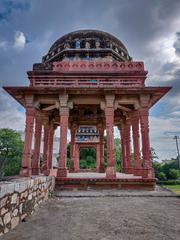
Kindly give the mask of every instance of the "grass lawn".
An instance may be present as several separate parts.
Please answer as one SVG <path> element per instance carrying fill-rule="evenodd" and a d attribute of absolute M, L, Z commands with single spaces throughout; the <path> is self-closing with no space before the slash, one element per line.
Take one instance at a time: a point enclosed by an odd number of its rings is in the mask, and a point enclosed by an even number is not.
<path fill-rule="evenodd" d="M 164 187 L 168 188 L 173 192 L 179 195 L 180 195 L 180 185 L 164 185 Z"/>

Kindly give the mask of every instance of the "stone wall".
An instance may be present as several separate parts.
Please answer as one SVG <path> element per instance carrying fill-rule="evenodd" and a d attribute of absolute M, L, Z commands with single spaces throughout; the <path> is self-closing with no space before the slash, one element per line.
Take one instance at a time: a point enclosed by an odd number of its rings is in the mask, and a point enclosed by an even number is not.
<path fill-rule="evenodd" d="M 54 190 L 54 183 L 55 181 L 53 177 L 37 176 L 38 177 L 24 178 L 18 178 L 11 181 L 5 182 L 0 182 L 0 236 L 7 232 L 11 229 L 15 228 L 21 221 L 24 221 L 27 216 L 33 213 L 34 209 L 35 211 L 41 203 L 48 199 L 49 196 L 51 196 Z"/>

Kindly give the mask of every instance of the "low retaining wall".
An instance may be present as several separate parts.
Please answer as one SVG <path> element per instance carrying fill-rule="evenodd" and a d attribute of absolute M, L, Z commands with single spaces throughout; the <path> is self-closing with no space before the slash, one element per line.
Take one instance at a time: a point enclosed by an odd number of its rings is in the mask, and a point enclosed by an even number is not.
<path fill-rule="evenodd" d="M 9 231 L 9 230 L 14 228 L 29 215 L 33 213 L 33 211 L 37 209 L 40 204 L 46 200 L 47 200 L 54 190 L 54 184 L 55 182 L 54 177 L 37 176 L 30 178 L 18 178 L 11 181 L 5 182 L 0 182 L 0 236 Z"/>

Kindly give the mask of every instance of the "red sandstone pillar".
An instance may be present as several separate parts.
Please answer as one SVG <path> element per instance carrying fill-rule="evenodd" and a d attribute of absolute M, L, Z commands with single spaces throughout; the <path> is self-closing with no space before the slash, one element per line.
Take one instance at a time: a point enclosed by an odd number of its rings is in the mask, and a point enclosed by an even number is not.
<path fill-rule="evenodd" d="M 48 170 L 47 172 L 48 168 L 48 145 L 49 131 L 50 127 L 49 125 L 49 121 L 47 117 L 45 120 L 44 118 L 44 139 L 43 154 L 42 168 L 42 172 L 44 175 L 48 175 Z"/>
<path fill-rule="evenodd" d="M 75 148 L 75 139 L 76 131 L 76 127 L 77 126 L 73 125 L 71 127 L 71 135 L 70 150 L 70 163 L 69 172 L 74 172 L 74 168 L 75 154 L 76 149 Z"/>
<path fill-rule="evenodd" d="M 34 116 L 34 109 L 32 108 L 26 108 L 26 121 L 25 134 L 24 147 L 22 160 L 21 167 L 20 176 L 25 177 L 31 176 L 31 154 L 32 138 L 33 134 Z"/>
<path fill-rule="evenodd" d="M 126 148 L 125 142 L 126 144 L 125 139 L 125 131 L 124 126 L 123 124 L 119 126 L 120 133 L 120 137 L 121 151 L 121 172 L 124 172 L 126 167 L 126 151 L 125 146 Z"/>
<path fill-rule="evenodd" d="M 135 172 L 135 174 L 137 174 L 138 176 L 138 170 L 142 170 L 141 169 L 140 151 L 139 136 L 139 113 L 138 111 L 134 111 L 132 114 L 131 119 L 132 127 L 133 137 L 134 153 Z M 140 172 L 142 171 L 139 171 Z"/>
<path fill-rule="evenodd" d="M 144 177 L 152 178 L 152 162 L 150 148 L 149 131 L 149 127 L 148 114 L 149 116 L 148 108 L 141 108 L 140 111 L 140 117 L 141 129 L 142 145 L 142 149 L 143 163 L 143 167 L 145 171 L 144 172 Z"/>
<path fill-rule="evenodd" d="M 67 175 L 66 161 L 67 153 L 67 132 L 68 126 L 69 108 L 67 107 L 61 107 L 60 110 L 60 141 L 59 156 L 60 154 L 59 163 L 59 167 L 57 173 L 57 177 L 66 177 Z"/>
<path fill-rule="evenodd" d="M 104 159 L 104 126 L 101 125 L 98 129 L 99 129 L 99 133 L 100 149 L 100 164 L 99 171 L 100 173 L 104 173 L 105 172 Z"/>
<path fill-rule="evenodd" d="M 100 168 L 100 160 L 101 162 L 100 153 L 100 144 L 99 142 L 96 146 L 96 171 L 99 172 Z"/>
<path fill-rule="evenodd" d="M 79 161 L 80 149 L 77 143 L 75 143 L 75 150 L 74 157 L 75 155 L 74 162 L 74 171 L 77 172 L 79 171 Z"/>
<path fill-rule="evenodd" d="M 41 142 L 42 126 L 42 118 L 41 120 L 40 116 L 36 116 L 35 119 L 35 131 L 34 148 L 34 152 L 32 164 L 32 174 L 34 175 L 38 175 L 39 173 L 39 160 L 40 150 Z"/>
<path fill-rule="evenodd" d="M 52 163 L 53 148 L 54 136 L 54 126 L 51 124 L 49 131 L 48 142 L 48 170 L 51 170 L 53 168 Z"/>
<path fill-rule="evenodd" d="M 130 127 L 131 127 L 130 123 L 130 119 L 127 119 L 125 125 L 125 141 L 126 157 L 126 162 L 125 166 L 126 164 L 125 171 L 127 173 L 132 173 L 131 160 L 131 146 L 130 131 Z"/>
<path fill-rule="evenodd" d="M 114 153 L 114 119 L 114 108 L 112 107 L 106 107 L 105 109 L 106 125 L 107 143 L 107 162 L 106 177 L 109 178 L 115 178 L 116 176 L 115 166 Z"/>

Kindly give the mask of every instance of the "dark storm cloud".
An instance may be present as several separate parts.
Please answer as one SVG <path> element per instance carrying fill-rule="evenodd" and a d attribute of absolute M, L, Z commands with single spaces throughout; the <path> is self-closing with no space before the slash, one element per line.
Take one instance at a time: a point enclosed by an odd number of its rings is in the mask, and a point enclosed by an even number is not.
<path fill-rule="evenodd" d="M 22 0 L 15 1 L 1 1 L 2 13 L 7 11 L 6 22 L 0 22 L 0 45 L 2 41 L 7 46 L 4 49 L 0 48 L 0 56 L 1 84 L 6 85 L 24 85 L 28 83 L 26 76 L 26 70 L 31 69 L 33 63 L 40 61 L 42 56 L 47 53 L 48 49 L 58 37 L 68 32 L 78 29 L 87 28 L 100 29 L 111 33 L 117 36 L 124 42 L 133 58 L 143 60 L 147 63 L 147 58 L 152 57 L 154 62 L 156 57 L 153 47 L 150 43 L 163 36 L 168 34 L 178 16 L 180 0 L 150 0 L 137 0 L 133 1 L 117 0 L 103 0 L 99 1 L 91 0 L 92 1 L 78 0 L 75 1 L 69 0 L 64 1 L 60 0 L 37 0 L 32 0 L 28 1 Z M 15 31 L 22 31 L 27 39 L 31 40 L 22 51 L 17 51 L 13 48 L 13 44 Z M 178 38 L 174 46 L 178 53 Z M 168 64 L 164 67 L 164 71 L 167 71 L 166 67 L 171 68 Z M 172 74 L 175 74 L 174 79 L 178 76 L 173 71 Z"/>
<path fill-rule="evenodd" d="M 124 1 L 122 5 L 121 4 L 117 5 L 115 9 L 116 19 L 118 26 L 119 32 L 122 32 L 124 40 L 126 39 L 127 44 L 134 55 L 138 57 L 147 57 L 147 54 L 154 54 L 153 49 L 149 48 L 149 44 L 158 38 L 168 36 L 168 32 L 170 31 L 173 26 L 174 22 L 180 14 L 180 1 L 178 0 L 170 1 L 172 0 L 162 0 L 158 1 L 154 0 L 148 1 L 150 0 L 136 0 L 134 1 Z"/>
<path fill-rule="evenodd" d="M 11 15 L 12 11 L 16 10 L 19 11 L 23 11 L 28 10 L 30 6 L 28 2 L 29 1 L 21 1 L 16 0 L 16 2 L 12 0 L 2 0 L 0 4 L 0 21 L 7 20 L 9 19 L 7 18 Z"/>
<path fill-rule="evenodd" d="M 69 32 L 80 29 L 99 29 L 113 34 L 119 38 L 124 43 L 134 60 L 141 60 L 145 62 L 145 66 L 149 71 L 147 85 L 153 84 L 158 85 L 165 85 L 174 86 L 169 94 L 161 100 L 161 105 L 165 105 L 164 110 L 161 110 L 162 116 L 152 117 L 151 133 L 160 149 L 164 151 L 164 143 L 157 136 L 163 135 L 165 131 L 179 132 L 179 118 L 176 122 L 172 116 L 168 118 L 168 114 L 172 111 L 176 112 L 176 117 L 180 115 L 180 109 L 177 109 L 180 89 L 180 74 L 177 61 L 170 61 L 164 54 L 164 48 L 162 39 L 167 39 L 173 36 L 177 33 L 174 47 L 178 56 L 180 52 L 179 42 L 180 38 L 178 20 L 180 23 L 180 0 L 90 0 L 92 1 L 83 0 L 0 0 L 0 85 L 28 85 L 28 80 L 25 72 L 32 68 L 33 63 L 41 61 L 41 57 L 46 54 L 53 42 L 63 35 Z M 10 127 L 16 129 L 24 129 L 24 114 L 19 111 L 19 104 L 4 91 L 0 89 L 0 127 Z M 14 47 L 15 36 L 17 32 L 22 32 L 26 39 L 24 48 L 18 49 Z M 167 76 L 172 80 L 167 81 Z M 156 110 L 159 109 L 157 104 Z"/>
<path fill-rule="evenodd" d="M 180 0 L 150 0 L 136 0 L 132 1 L 118 0 L 102 0 L 98 1 L 92 0 L 91 1 L 79 0 L 74 1 L 70 0 L 63 1 L 61 0 L 33 0 L 27 1 L 23 0 L 11 1 L 1 1 L 1 14 L 6 13 L 6 22 L 0 22 L 0 41 L 5 45 L 4 49 L 0 48 L 0 59 L 1 81 L 5 85 L 14 85 L 27 84 L 25 71 L 31 69 L 33 63 L 41 60 L 42 55 L 46 54 L 49 48 L 58 37 L 68 32 L 78 29 L 87 28 L 100 29 L 112 33 L 121 39 L 125 44 L 129 50 L 131 56 L 135 59 L 144 60 L 146 64 L 148 58 L 152 57 L 155 62 L 155 53 L 153 47 L 150 43 L 165 35 L 167 36 L 178 16 Z M 26 43 L 29 42 L 22 51 L 16 51 L 13 46 L 15 31 L 22 31 L 26 38 Z M 177 42 L 173 44 L 178 54 L 178 37 Z"/>
<path fill-rule="evenodd" d="M 111 33 L 117 36 L 124 42 L 133 58 L 143 60 L 147 63 L 147 59 L 151 57 L 155 62 L 156 56 L 154 50 L 154 46 L 148 44 L 159 39 L 159 37 L 167 36 L 173 27 L 175 21 L 180 14 L 180 0 L 150 0 L 136 0 L 132 1 L 118 0 L 93 0 L 89 1 L 81 0 L 68 0 L 64 1 L 60 0 L 33 0 L 25 1 L 27 0 L 7 1 L 5 0 L 0 2 L 1 10 L 1 15 L 6 14 L 6 21 L 0 22 L 0 41 L 5 45 L 4 49 L 0 47 L 0 66 L 1 78 L 3 81 L 3 85 L 23 85 L 28 83 L 25 72 L 31 68 L 33 63 L 41 60 L 42 55 L 46 54 L 49 48 L 58 37 L 68 32 L 78 29 L 87 28 L 100 29 Z M 17 51 L 13 47 L 15 31 L 22 31 L 27 39 L 31 40 L 21 51 Z M 179 53 L 178 36 L 177 32 L 177 42 L 174 43 L 177 53 Z M 164 71 L 172 71 L 168 63 L 164 67 Z M 178 74 L 174 72 L 173 72 L 175 80 Z"/>
<path fill-rule="evenodd" d="M 179 96 L 180 98 L 180 69 L 178 70 L 176 70 L 173 75 L 171 80 L 165 82 L 164 85 L 172 86 L 172 89 L 169 94 L 170 98 L 172 96 Z M 171 110 L 170 108 L 169 110 Z"/>

